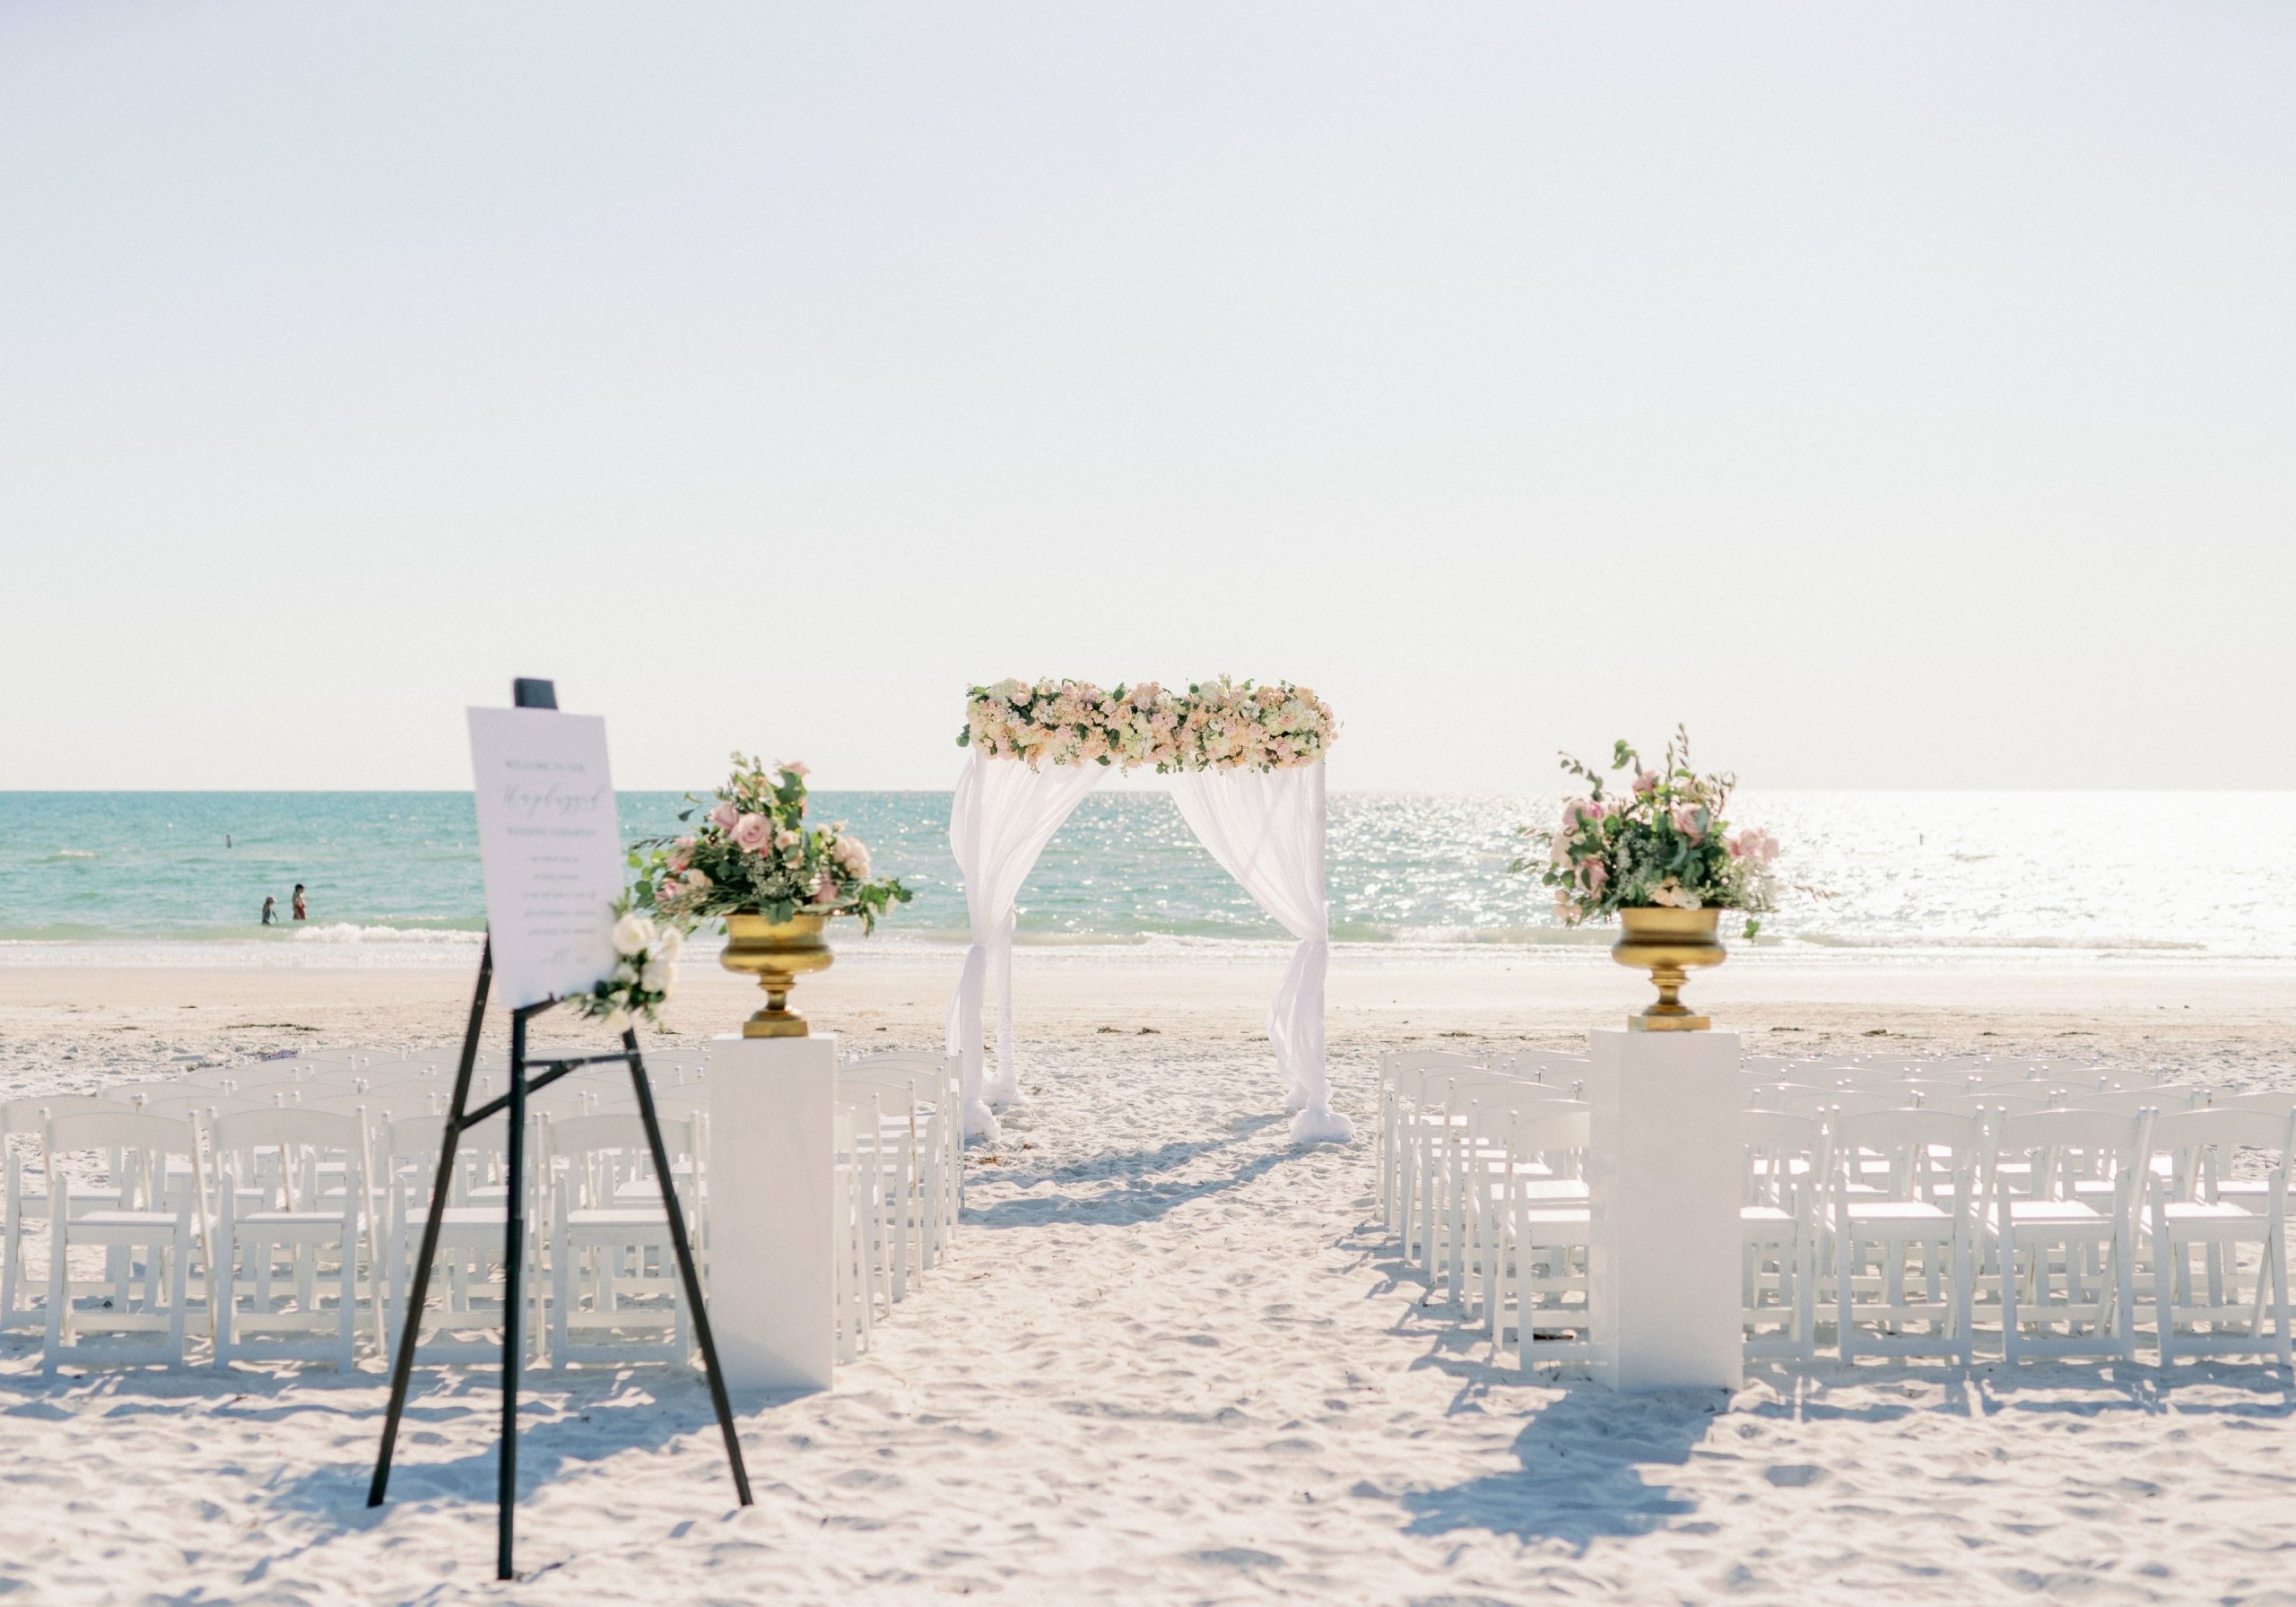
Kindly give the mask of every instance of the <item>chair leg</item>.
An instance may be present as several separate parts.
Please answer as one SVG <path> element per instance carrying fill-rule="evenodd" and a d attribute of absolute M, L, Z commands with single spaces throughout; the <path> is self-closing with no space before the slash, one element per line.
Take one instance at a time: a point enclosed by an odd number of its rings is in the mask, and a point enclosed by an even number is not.
<path fill-rule="evenodd" d="M 2136 1360 L 2137 1342 L 2135 1308 L 2134 1248 L 2129 1233 L 2117 1232 L 2112 1247 L 2115 1301 L 2114 1315 L 2119 1359 L 2131 1364 Z"/>
<path fill-rule="evenodd" d="M 232 1359 L 237 1335 L 237 1271 L 239 1240 L 236 1229 L 227 1229 L 223 1235 L 222 1254 L 220 1277 L 212 1267 L 210 1281 L 216 1292 L 210 1297 L 213 1331 L 211 1366 L 218 1369 L 227 1367 Z"/>
<path fill-rule="evenodd" d="M 53 1375 L 60 1365 L 67 1326 L 68 1303 L 66 1279 L 68 1237 L 60 1218 L 51 1218 L 48 1291 L 42 1372 Z"/>
<path fill-rule="evenodd" d="M 2021 1337 L 2017 1314 L 2018 1258 L 2013 1229 L 2002 1234 L 1999 1252 L 2005 1361 L 2013 1368 L 2021 1359 Z"/>
<path fill-rule="evenodd" d="M 348 1232 L 342 1248 L 343 1263 L 340 1275 L 338 1315 L 340 1332 L 336 1365 L 339 1372 L 346 1375 L 354 1369 L 358 1310 L 357 1284 L 359 1256 L 355 1238 Z"/>
<path fill-rule="evenodd" d="M 1854 1228 L 1845 1220 L 1836 1232 L 1836 1266 L 1839 1355 L 1844 1363 L 1853 1363 L 1857 1358 L 1857 1332 L 1854 1318 L 1854 1284 L 1852 1273 L 1855 1250 Z"/>
<path fill-rule="evenodd" d="M 191 1243 L 189 1226 L 187 1222 L 179 1230 L 174 1243 L 167 1252 L 171 1264 L 169 1295 L 170 1326 L 169 1334 L 170 1366 L 178 1369 L 183 1368 L 186 1357 L 186 1315 Z"/>
<path fill-rule="evenodd" d="M 2165 1372 L 2172 1364 L 2174 1354 L 2175 1312 L 2174 1293 L 2176 1263 L 2183 1251 L 2170 1237 L 2164 1222 L 2156 1226 L 2153 1255 L 2155 1295 L 2157 1366 Z"/>

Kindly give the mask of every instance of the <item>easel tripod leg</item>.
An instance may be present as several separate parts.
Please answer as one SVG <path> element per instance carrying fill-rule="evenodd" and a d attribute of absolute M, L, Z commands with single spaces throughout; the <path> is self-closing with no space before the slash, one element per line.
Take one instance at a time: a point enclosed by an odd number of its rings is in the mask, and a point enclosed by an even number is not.
<path fill-rule="evenodd" d="M 741 1447 L 724 1382 L 673 1173 L 635 1032 L 625 1031 L 623 1039 L 641 1119 L 662 1192 L 683 1288 L 702 1357 L 708 1385 L 726 1449 L 740 1506 L 753 1505 Z"/>
<path fill-rule="evenodd" d="M 513 1012 L 507 1115 L 507 1186 L 505 1243 L 504 1349 L 502 1369 L 502 1425 L 498 1472 L 498 1580 L 514 1578 L 513 1554 L 516 1494 L 517 1413 L 522 1354 L 521 1318 L 523 1315 L 524 1184 L 526 1038 L 528 1008 Z"/>
<path fill-rule="evenodd" d="M 444 1132 L 422 1237 L 408 1294 L 394 1368 L 387 1420 L 368 1500 L 370 1507 L 380 1505 L 386 1497 L 396 1437 L 401 1422 L 446 1203 L 449 1192 L 491 981 L 491 940 L 483 952 Z"/>

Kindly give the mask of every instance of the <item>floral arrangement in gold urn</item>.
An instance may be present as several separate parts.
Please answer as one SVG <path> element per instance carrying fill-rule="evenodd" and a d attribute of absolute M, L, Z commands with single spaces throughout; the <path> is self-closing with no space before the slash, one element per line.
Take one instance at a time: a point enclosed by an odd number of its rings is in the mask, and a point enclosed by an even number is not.
<path fill-rule="evenodd" d="M 769 1003 L 744 1025 L 745 1037 L 805 1037 L 807 1023 L 786 1002 L 797 977 L 827 969 L 835 960 L 824 935 L 829 920 L 842 914 L 857 916 L 866 933 L 891 906 L 914 897 L 897 879 L 874 877 L 867 847 L 839 822 L 822 828 L 805 821 L 808 767 L 796 761 L 766 766 L 736 751 L 728 780 L 709 800 L 690 793 L 679 818 L 691 825 L 686 835 L 640 841 L 631 851 L 636 902 L 670 922 L 723 919 L 729 938 L 720 961 L 726 969 L 756 976 Z"/>
<path fill-rule="evenodd" d="M 1611 952 L 1620 963 L 1649 970 L 1660 998 L 1628 1025 L 1646 1030 L 1704 1030 L 1710 1021 L 1683 1005 L 1678 995 L 1691 969 L 1721 964 L 1727 953 L 1718 935 L 1720 913 L 1726 908 L 1744 913 L 1744 936 L 1754 936 L 1760 914 L 1775 907 L 1777 840 L 1758 827 L 1733 832 L 1725 812 L 1736 779 L 1730 774 L 1700 774 L 1692 766 L 1687 730 L 1679 726 L 1659 768 L 1646 767 L 1638 751 L 1622 739 L 1615 743 L 1611 771 L 1625 778 L 1618 786 L 1577 759 L 1564 753 L 1561 768 L 1587 784 L 1586 795 L 1564 802 L 1556 828 L 1525 827 L 1522 831 L 1549 850 L 1544 859 L 1517 859 L 1509 870 L 1539 872 L 1541 882 L 1554 890 L 1556 915 L 1570 926 L 1618 915 L 1625 933 Z"/>

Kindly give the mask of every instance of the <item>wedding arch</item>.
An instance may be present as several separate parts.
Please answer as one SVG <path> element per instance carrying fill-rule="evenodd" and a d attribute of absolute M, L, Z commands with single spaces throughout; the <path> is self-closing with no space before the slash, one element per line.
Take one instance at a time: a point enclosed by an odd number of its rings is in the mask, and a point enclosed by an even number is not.
<path fill-rule="evenodd" d="M 964 883 L 971 938 L 949 1019 L 948 1050 L 961 1057 L 967 1136 L 996 1136 L 994 1108 L 1020 1099 L 1011 966 L 1018 892 L 1052 835 L 1109 772 L 1145 767 L 1170 776 L 1181 815 L 1211 855 L 1296 942 L 1270 1015 L 1269 1034 L 1297 1142 L 1344 1141 L 1353 1134 L 1350 1120 L 1332 1109 L 1325 1058 L 1325 986 L 1329 958 L 1325 862 L 1326 826 L 1325 753 L 1336 735 L 1331 711 L 1310 690 L 1286 682 L 1261 685 L 1223 678 L 1175 692 L 1149 682 L 1109 691 L 1077 681 L 1006 682 L 970 690 L 966 728 L 958 740 L 970 751 L 952 808 L 951 843 Z M 993 970 L 1000 997 L 996 1064 L 988 1075 L 983 1042 L 985 1000 Z"/>

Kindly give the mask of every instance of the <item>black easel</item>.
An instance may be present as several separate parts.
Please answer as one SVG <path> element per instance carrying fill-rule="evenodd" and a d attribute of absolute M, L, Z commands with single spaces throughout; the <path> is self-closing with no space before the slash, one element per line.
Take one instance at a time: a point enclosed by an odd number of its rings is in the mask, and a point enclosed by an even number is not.
<path fill-rule="evenodd" d="M 524 1161 L 526 1098 L 583 1066 L 617 1062 L 627 1064 L 665 1210 L 682 1282 L 740 1505 L 753 1503 L 666 1149 L 634 1030 L 624 1030 L 622 1050 L 600 1055 L 554 1057 L 534 1063 L 542 1073 L 527 1082 L 526 1023 L 556 1000 L 512 1010 L 509 1091 L 471 1110 L 468 1097 L 491 977 L 491 940 L 483 952 L 426 1220 L 396 1352 L 387 1415 L 367 1504 L 378 1507 L 385 1498 L 459 1140 L 462 1133 L 500 1112 L 508 1111 L 508 1186 L 501 1438 L 498 1479 L 498 1580 L 512 1579 L 517 1434 L 523 1301 Z M 516 707 L 556 708 L 552 682 L 521 678 L 514 683 Z"/>

